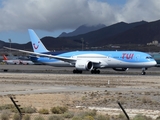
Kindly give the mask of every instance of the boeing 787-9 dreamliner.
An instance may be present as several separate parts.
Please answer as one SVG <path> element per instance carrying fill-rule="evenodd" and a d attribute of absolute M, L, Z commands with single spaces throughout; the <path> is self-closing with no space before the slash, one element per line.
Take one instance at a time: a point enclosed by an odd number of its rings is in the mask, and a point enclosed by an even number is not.
<path fill-rule="evenodd" d="M 142 68 L 142 75 L 145 75 L 148 68 L 153 67 L 157 64 L 155 60 L 148 54 L 143 52 L 135 51 L 81 51 L 61 52 L 52 52 L 46 49 L 46 48 L 36 34 L 32 29 L 28 29 L 32 45 L 34 52 L 17 49 L 5 47 L 4 48 L 16 51 L 32 54 L 30 59 L 34 62 L 38 62 L 43 64 L 52 65 L 58 67 L 67 67 L 67 66 L 71 67 L 71 66 L 75 68 L 72 73 L 82 73 L 82 71 L 91 71 L 92 74 L 97 74 L 101 73 L 99 69 L 109 68 L 113 68 L 113 70 L 120 71 L 125 71 L 129 69 L 127 68 Z"/>

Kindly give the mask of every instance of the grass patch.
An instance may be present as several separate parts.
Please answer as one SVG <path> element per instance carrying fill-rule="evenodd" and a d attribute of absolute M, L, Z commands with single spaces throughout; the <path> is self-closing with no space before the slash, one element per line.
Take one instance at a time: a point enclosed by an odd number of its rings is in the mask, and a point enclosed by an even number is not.
<path fill-rule="evenodd" d="M 24 115 L 23 118 L 23 120 L 31 120 L 31 119 L 30 115 Z"/>
<path fill-rule="evenodd" d="M 44 117 L 40 116 L 38 116 L 33 119 L 35 120 L 45 120 Z"/>
<path fill-rule="evenodd" d="M 14 109 L 16 107 L 12 104 L 7 104 L 0 106 L 0 110 L 1 110 Z"/>
<path fill-rule="evenodd" d="M 49 114 L 49 113 L 48 109 L 43 109 L 45 108 L 41 109 L 38 111 L 38 113 L 43 114 Z"/>
<path fill-rule="evenodd" d="M 53 107 L 51 108 L 51 112 L 54 114 L 64 114 L 67 110 L 68 112 L 68 108 L 63 106 L 64 107 L 56 106 L 58 107 Z"/>
<path fill-rule="evenodd" d="M 73 112 L 65 112 L 63 115 L 64 118 L 73 118 L 74 114 Z"/>
<path fill-rule="evenodd" d="M 6 110 L 4 110 L 3 112 L 2 110 L 1 116 L 1 120 L 9 120 L 10 115 L 10 111 Z"/>
<path fill-rule="evenodd" d="M 152 120 L 152 118 L 145 116 L 141 114 L 136 115 L 133 119 L 134 120 Z"/>
<path fill-rule="evenodd" d="M 61 116 L 59 116 L 53 115 L 49 117 L 48 120 L 63 120 L 65 119 Z"/>
<path fill-rule="evenodd" d="M 14 113 L 13 120 L 20 120 L 20 115 L 16 113 L 15 115 Z"/>
<path fill-rule="evenodd" d="M 28 107 L 24 107 L 21 111 L 23 112 L 21 113 L 36 113 L 37 109 L 36 111 L 36 108 L 29 106 Z"/>

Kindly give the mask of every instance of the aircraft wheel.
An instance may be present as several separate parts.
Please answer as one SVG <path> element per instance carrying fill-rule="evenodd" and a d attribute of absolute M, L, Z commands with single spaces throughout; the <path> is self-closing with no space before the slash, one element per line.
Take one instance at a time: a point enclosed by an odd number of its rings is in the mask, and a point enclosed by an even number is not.
<path fill-rule="evenodd" d="M 73 71 L 74 75 L 75 73 L 79 73 L 82 74 L 82 70 L 78 70 L 74 69 Z"/>
<path fill-rule="evenodd" d="M 97 74 L 100 74 L 100 70 L 97 70 Z"/>
<path fill-rule="evenodd" d="M 146 73 L 147 72 L 142 72 L 142 75 L 145 75 Z"/>
<path fill-rule="evenodd" d="M 100 70 L 91 70 L 91 74 L 100 74 Z"/>
<path fill-rule="evenodd" d="M 91 74 L 94 74 L 94 70 L 91 70 Z"/>
<path fill-rule="evenodd" d="M 91 70 L 91 72 L 92 74 L 96 74 L 96 70 Z"/>
<path fill-rule="evenodd" d="M 75 68 L 73 71 L 74 75 L 76 72 Z"/>
<path fill-rule="evenodd" d="M 4 69 L 4 72 L 8 72 L 8 69 Z"/>

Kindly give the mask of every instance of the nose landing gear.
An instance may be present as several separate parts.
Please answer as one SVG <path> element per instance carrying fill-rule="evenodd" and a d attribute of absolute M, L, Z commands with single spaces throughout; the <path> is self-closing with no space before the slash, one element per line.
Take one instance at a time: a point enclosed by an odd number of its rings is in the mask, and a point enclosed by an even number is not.
<path fill-rule="evenodd" d="M 145 69 L 146 71 L 147 69 L 147 68 L 142 68 L 142 75 L 146 75 Z"/>

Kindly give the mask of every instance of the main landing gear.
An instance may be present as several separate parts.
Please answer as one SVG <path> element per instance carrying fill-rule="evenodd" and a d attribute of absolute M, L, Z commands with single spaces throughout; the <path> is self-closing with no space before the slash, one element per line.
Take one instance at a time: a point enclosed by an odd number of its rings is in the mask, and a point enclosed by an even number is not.
<path fill-rule="evenodd" d="M 74 75 L 76 73 L 82 74 L 82 70 L 80 70 L 74 69 L 73 71 Z"/>
<path fill-rule="evenodd" d="M 142 75 L 145 75 L 146 74 L 145 70 L 147 70 L 147 68 L 142 68 Z"/>
<path fill-rule="evenodd" d="M 95 74 L 100 74 L 100 70 L 94 69 L 90 71 L 92 72 L 90 73 Z"/>
<path fill-rule="evenodd" d="M 90 73 L 95 74 L 100 74 L 100 70 L 94 69 L 90 71 L 92 72 Z M 73 72 L 74 74 L 79 73 L 77 74 L 82 74 L 82 70 L 80 70 L 74 69 Z"/>

